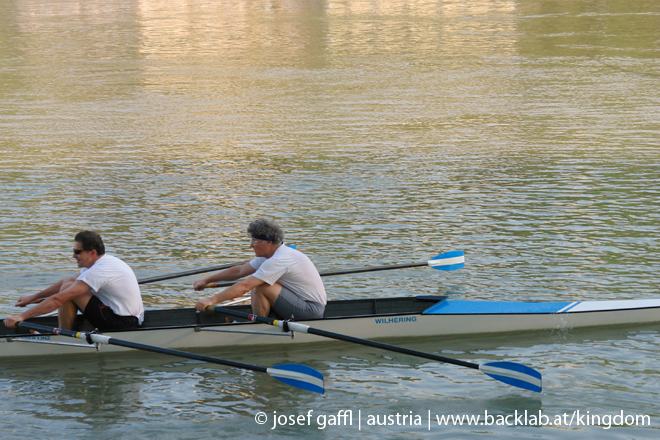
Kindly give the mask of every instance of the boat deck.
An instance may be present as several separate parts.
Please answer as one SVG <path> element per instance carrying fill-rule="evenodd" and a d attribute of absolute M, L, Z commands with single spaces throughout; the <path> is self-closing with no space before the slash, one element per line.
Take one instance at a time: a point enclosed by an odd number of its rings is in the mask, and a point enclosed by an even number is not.
<path fill-rule="evenodd" d="M 379 298 L 328 301 L 323 319 L 333 319 L 354 318 L 368 316 L 408 315 L 420 314 L 431 306 L 447 298 L 444 296 L 419 296 L 413 297 Z M 200 313 L 193 308 L 151 310 L 145 311 L 145 319 L 141 327 L 135 331 L 192 327 L 228 325 L 226 319 L 226 315 L 208 312 Z M 8 329 L 0 321 L 0 337 L 13 337 L 27 335 L 24 329 Z M 58 327 L 57 316 L 30 318 L 30 322 L 53 327 Z M 78 314 L 73 330 L 78 331 L 89 332 L 94 330 L 93 326 Z M 251 307 L 247 305 L 228 306 L 227 308 L 251 314 Z M 270 316 L 274 318 L 280 318 L 274 315 Z M 109 334 L 113 332 L 109 331 L 104 333 Z M 231 321 L 237 320 L 232 317 Z"/>

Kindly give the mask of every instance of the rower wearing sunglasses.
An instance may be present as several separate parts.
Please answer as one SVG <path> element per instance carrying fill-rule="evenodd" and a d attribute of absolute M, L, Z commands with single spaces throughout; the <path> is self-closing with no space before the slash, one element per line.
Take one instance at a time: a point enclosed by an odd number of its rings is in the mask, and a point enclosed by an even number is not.
<path fill-rule="evenodd" d="M 73 257 L 77 262 L 80 272 L 75 275 L 68 277 L 33 295 L 21 296 L 16 304 L 20 308 L 46 297 L 44 301 L 20 314 L 5 318 L 6 327 L 15 327 L 18 322 L 58 310 L 58 327 L 71 330 L 78 311 L 99 330 L 120 330 L 138 327 L 144 319 L 144 310 L 138 282 L 131 268 L 123 261 L 111 255 L 105 254 L 105 247 L 100 235 L 92 231 L 83 231 L 76 234 L 73 250 Z"/>

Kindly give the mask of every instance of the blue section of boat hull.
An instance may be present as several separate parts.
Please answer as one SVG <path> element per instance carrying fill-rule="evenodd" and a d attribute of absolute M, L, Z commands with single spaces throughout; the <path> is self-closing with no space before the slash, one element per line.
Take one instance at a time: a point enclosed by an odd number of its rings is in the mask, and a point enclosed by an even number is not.
<path fill-rule="evenodd" d="M 579 303 L 567 302 L 549 302 L 545 303 L 527 302 L 501 302 L 479 301 L 442 301 L 424 311 L 422 314 L 427 315 L 439 315 L 462 314 L 476 315 L 483 314 L 550 314 L 567 311 L 568 306 Z"/>

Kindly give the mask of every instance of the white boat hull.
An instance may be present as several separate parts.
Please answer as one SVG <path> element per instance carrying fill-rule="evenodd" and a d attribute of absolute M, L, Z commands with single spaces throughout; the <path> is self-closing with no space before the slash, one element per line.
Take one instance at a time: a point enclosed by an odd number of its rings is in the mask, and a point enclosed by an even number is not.
<path fill-rule="evenodd" d="M 323 330 L 366 339 L 400 338 L 554 330 L 601 326 L 625 325 L 660 322 L 660 300 L 598 301 L 567 303 L 538 303 L 459 301 L 445 301 L 443 297 L 437 297 L 435 304 L 415 313 L 408 312 L 353 316 L 340 316 L 321 320 L 305 321 L 306 325 Z M 162 327 L 132 331 L 105 333 L 114 338 L 171 349 L 186 349 L 258 345 L 311 343 L 330 339 L 303 333 L 295 333 L 293 338 L 279 328 L 257 323 L 216 323 L 210 325 L 198 324 L 178 325 L 169 329 Z M 131 349 L 112 345 L 98 347 L 70 337 L 51 335 L 5 335 L 0 336 L 0 357 L 12 357 L 46 355 L 73 355 L 97 351 L 106 352 L 126 351 Z"/>

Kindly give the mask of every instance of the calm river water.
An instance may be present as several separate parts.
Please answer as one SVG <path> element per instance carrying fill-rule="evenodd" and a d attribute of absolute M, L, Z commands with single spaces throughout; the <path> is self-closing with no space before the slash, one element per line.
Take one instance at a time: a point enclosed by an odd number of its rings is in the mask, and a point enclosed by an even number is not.
<path fill-rule="evenodd" d="M 251 256 L 245 226 L 260 215 L 280 222 L 290 242 L 309 255 L 320 270 L 423 261 L 443 251 L 463 249 L 467 268 L 451 273 L 414 269 L 325 278 L 330 298 L 432 294 L 479 300 L 588 300 L 653 298 L 659 296 L 660 178 L 660 6 L 656 0 L 444 0 L 245 0 L 196 1 L 134 0 L 0 0 L 0 315 L 14 314 L 17 296 L 39 290 L 76 269 L 70 250 L 75 232 L 93 228 L 103 235 L 110 252 L 130 263 L 140 278 L 243 260 Z M 301 392 L 255 374 L 157 355 L 90 356 L 75 360 L 55 358 L 3 361 L 0 366 L 0 436 L 61 439 L 179 439 L 267 437 L 352 438 L 594 438 L 657 438 L 660 425 L 659 326 L 647 326 L 484 337 L 394 341 L 401 345 L 477 362 L 509 360 L 533 366 L 544 374 L 544 392 L 539 395 L 509 387 L 472 370 L 336 343 L 302 348 L 211 350 L 206 353 L 266 366 L 293 360 L 319 369 L 331 381 L 324 396 Z M 192 277 L 143 286 L 147 308 L 190 306 L 197 300 Z M 509 427 L 496 424 L 438 426 L 436 415 L 508 416 Z M 649 415 L 650 425 L 608 427 L 606 416 Z M 312 410 L 311 425 L 273 426 L 274 416 L 306 414 Z M 340 411 L 352 411 L 352 424 L 329 424 Z M 531 414 L 547 416 L 553 425 L 533 426 Z M 594 426 L 587 414 L 601 416 L 601 426 Z M 254 420 L 261 411 L 268 417 L 265 425 Z"/>

